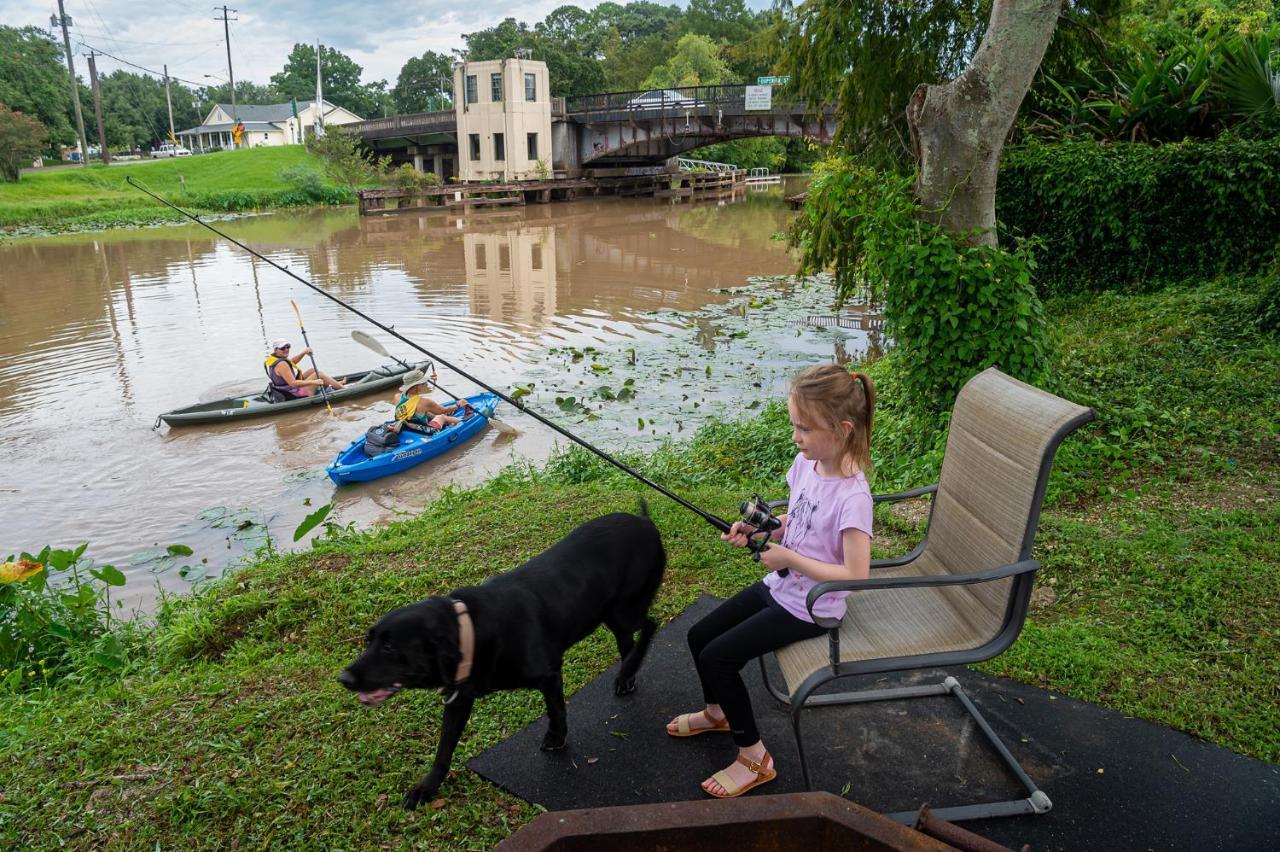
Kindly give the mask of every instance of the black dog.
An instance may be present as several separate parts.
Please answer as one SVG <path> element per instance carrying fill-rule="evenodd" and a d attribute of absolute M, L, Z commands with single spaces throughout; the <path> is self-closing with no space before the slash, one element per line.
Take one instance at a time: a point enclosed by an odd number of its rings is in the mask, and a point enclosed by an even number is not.
<path fill-rule="evenodd" d="M 544 751 L 563 748 L 568 737 L 561 671 L 564 652 L 604 623 L 615 637 L 623 665 L 614 683 L 616 695 L 629 694 L 657 624 L 647 615 L 665 570 L 665 554 L 658 532 L 642 504 L 643 517 L 619 512 L 586 522 L 543 553 L 513 571 L 490 578 L 483 585 L 459 588 L 448 597 L 435 597 L 390 611 L 369 630 L 365 650 L 338 678 L 367 705 L 377 705 L 402 688 L 442 688 L 447 696 L 440 739 L 431 771 L 405 795 L 404 805 L 411 809 L 434 796 L 448 772 L 452 756 L 477 697 L 503 689 L 536 688 L 543 693 L 550 724 L 541 746 Z M 472 660 L 465 660 L 467 645 L 473 645 Z"/>

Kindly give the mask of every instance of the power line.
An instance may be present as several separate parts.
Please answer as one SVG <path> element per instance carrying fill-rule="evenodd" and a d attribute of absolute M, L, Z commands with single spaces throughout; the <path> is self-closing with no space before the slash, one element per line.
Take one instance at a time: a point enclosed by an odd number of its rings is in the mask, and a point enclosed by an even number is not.
<path fill-rule="evenodd" d="M 100 48 L 89 44 L 80 39 L 76 39 L 77 44 L 94 51 L 99 54 L 110 57 L 118 62 L 148 73 L 158 77 L 164 77 L 163 72 L 154 70 L 123 59 Z M 196 82 L 170 75 L 170 79 L 176 80 L 198 88 L 207 88 L 209 84 Z"/>

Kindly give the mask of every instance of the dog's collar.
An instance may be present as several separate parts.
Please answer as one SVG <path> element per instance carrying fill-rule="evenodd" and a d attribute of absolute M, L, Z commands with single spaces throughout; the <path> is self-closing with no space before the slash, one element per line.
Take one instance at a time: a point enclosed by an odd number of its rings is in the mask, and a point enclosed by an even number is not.
<path fill-rule="evenodd" d="M 458 620 L 460 660 L 458 664 L 454 680 L 455 686 L 464 682 L 469 679 L 473 662 L 475 646 L 475 636 L 473 623 L 466 604 L 459 600 L 453 599 L 452 604 Z"/>

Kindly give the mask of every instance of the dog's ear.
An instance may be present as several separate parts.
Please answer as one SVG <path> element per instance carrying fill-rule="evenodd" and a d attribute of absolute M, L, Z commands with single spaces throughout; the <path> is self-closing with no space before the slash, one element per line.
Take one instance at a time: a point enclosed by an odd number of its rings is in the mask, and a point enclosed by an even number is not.
<path fill-rule="evenodd" d="M 432 647 L 440 679 L 447 685 L 453 685 L 461 655 L 458 641 L 459 628 L 457 615 L 448 599 L 441 597 L 433 597 L 426 601 L 427 609 L 424 625 L 426 640 Z"/>

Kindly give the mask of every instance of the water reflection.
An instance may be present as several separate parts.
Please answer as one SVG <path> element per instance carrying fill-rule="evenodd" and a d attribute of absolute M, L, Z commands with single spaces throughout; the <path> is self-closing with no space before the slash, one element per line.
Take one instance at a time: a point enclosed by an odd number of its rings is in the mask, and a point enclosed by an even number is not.
<path fill-rule="evenodd" d="M 510 321 L 535 326 L 557 311 L 557 249 L 555 229 L 548 225 L 465 232 L 463 236 L 463 249 L 468 287 L 470 313 L 474 316 L 483 316 L 495 321 Z"/>
<path fill-rule="evenodd" d="M 417 508 L 444 483 L 479 481 L 519 455 L 539 459 L 551 449 L 552 435 L 525 420 L 515 442 L 489 434 L 408 474 L 337 492 L 319 472 L 339 449 L 392 410 L 390 397 L 364 398 L 328 414 L 321 409 L 263 420 L 186 430 L 152 429 L 157 413 L 183 405 L 261 389 L 266 340 L 297 335 L 290 299 L 297 300 L 321 368 L 332 374 L 369 367 L 382 360 L 350 339 L 351 329 L 371 330 L 358 318 L 199 227 L 170 227 L 16 242 L 0 247 L 0 445 L 7 459 L 5 488 L 0 489 L 0 553 L 89 540 L 96 558 L 122 563 L 135 552 L 181 540 L 215 567 L 251 549 L 260 538 L 230 535 L 199 516 L 216 506 L 260 511 L 277 541 L 290 542 L 294 526 L 315 507 L 335 499 L 338 521 L 363 523 Z M 679 316 L 721 302 L 751 276 L 790 274 L 794 264 L 777 238 L 791 217 L 778 192 L 748 195 L 731 204 L 669 204 L 647 200 L 598 199 L 455 215 L 450 212 L 360 218 L 351 211 L 311 211 L 232 219 L 219 225 L 231 235 L 459 365 L 504 386 L 533 381 L 545 386 L 549 347 L 592 346 L 607 352 L 660 347 L 693 321 L 699 332 L 690 349 L 720 358 L 739 355 L 743 341 L 726 341 L 721 321 Z M 784 350 L 776 371 L 839 353 L 826 331 L 801 338 L 805 348 Z M 702 374 L 701 364 L 682 379 L 690 388 L 653 383 L 639 403 L 659 411 L 669 390 L 677 407 Z M 472 392 L 465 382 L 442 372 L 447 387 Z M 388 337 L 383 342 L 404 358 L 413 353 Z M 127 589 L 134 597 L 147 591 L 147 577 Z M 160 582 L 181 585 L 172 571 Z"/>

